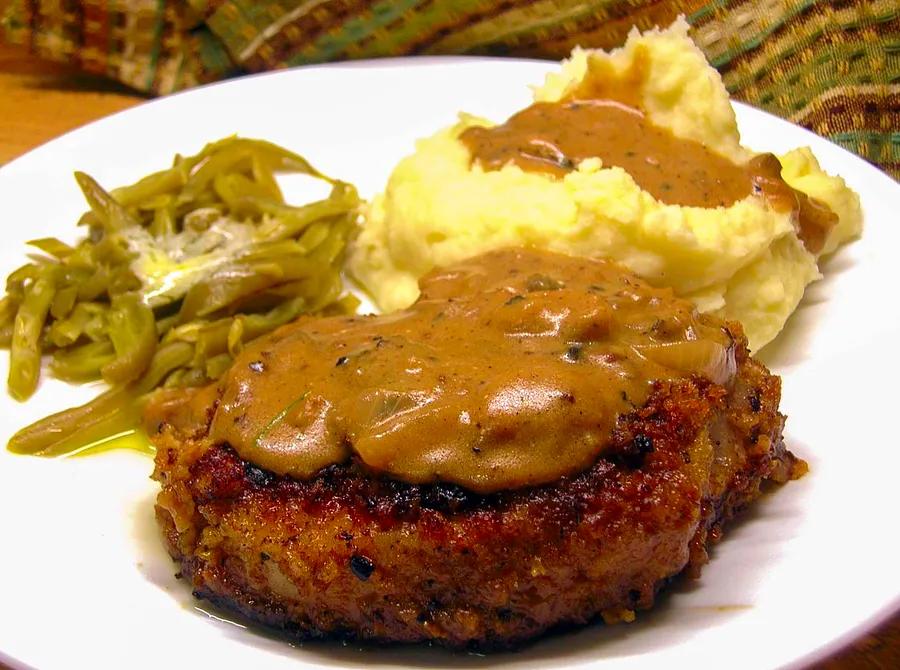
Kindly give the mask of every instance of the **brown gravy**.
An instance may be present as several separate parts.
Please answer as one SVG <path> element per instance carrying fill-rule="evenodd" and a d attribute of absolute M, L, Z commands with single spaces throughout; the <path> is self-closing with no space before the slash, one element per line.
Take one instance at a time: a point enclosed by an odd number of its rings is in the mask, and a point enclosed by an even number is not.
<path fill-rule="evenodd" d="M 543 251 L 510 249 L 493 252 L 429 275 L 421 281 L 422 296 L 408 311 L 378 316 L 303 318 L 248 347 L 219 382 L 210 439 L 232 445 L 242 457 L 277 473 L 307 479 L 326 466 L 356 458 L 372 470 L 411 483 L 451 482 L 482 493 L 550 482 L 589 467 L 603 451 L 619 416 L 644 403 L 653 381 L 699 373 L 727 385 L 735 368 L 732 338 L 717 321 L 698 315 L 688 302 L 674 298 L 670 290 L 653 288 L 609 262 L 579 259 Z M 208 392 L 196 396 L 208 404 L 213 398 Z"/>
<path fill-rule="evenodd" d="M 775 155 L 767 153 L 753 157 L 748 164 L 748 170 L 752 177 L 754 193 L 762 195 L 768 200 L 774 209 L 784 212 L 791 211 L 795 216 L 798 236 L 810 253 L 817 254 L 823 249 L 828 234 L 838 222 L 838 216 L 825 204 L 788 185 L 781 177 L 781 163 Z"/>
<path fill-rule="evenodd" d="M 640 110 L 612 100 L 573 100 L 559 103 L 536 103 L 515 114 L 504 124 L 490 128 L 470 127 L 460 137 L 479 164 L 488 170 L 498 170 L 510 162 L 527 171 L 541 171 L 561 176 L 575 168 L 583 159 L 600 157 L 606 166 L 620 166 L 633 177 L 638 185 L 663 203 L 709 208 L 731 205 L 751 192 L 751 178 L 745 169 L 714 153 L 698 142 L 679 138 L 667 130 L 651 123 Z"/>
<path fill-rule="evenodd" d="M 459 136 L 475 162 L 487 170 L 498 170 L 511 163 L 526 171 L 547 173 L 561 176 L 573 170 L 586 158 L 599 157 L 606 166 L 618 166 L 628 172 L 639 186 L 661 202 L 668 204 L 709 208 L 729 206 L 753 193 L 766 198 L 776 210 L 793 213 L 799 237 L 812 254 L 822 251 L 828 232 L 837 224 L 837 217 L 827 206 L 790 187 L 781 177 L 781 164 L 773 154 L 763 154 L 752 159 L 745 165 L 738 165 L 693 140 L 677 137 L 667 129 L 654 125 L 636 105 L 634 93 L 641 83 L 626 75 L 601 88 L 596 74 L 592 86 L 576 91 L 573 98 L 552 103 L 538 102 L 515 114 L 503 124 L 491 127 L 472 126 Z M 633 69 L 641 76 L 642 67 Z"/>

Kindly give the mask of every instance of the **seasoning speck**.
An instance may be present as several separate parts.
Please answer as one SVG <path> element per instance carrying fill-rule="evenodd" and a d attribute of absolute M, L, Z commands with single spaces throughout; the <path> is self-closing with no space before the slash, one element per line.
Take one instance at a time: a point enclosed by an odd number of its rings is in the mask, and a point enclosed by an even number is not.
<path fill-rule="evenodd" d="M 524 300 L 524 296 L 520 295 L 515 295 L 509 299 L 505 302 L 505 305 L 508 306 L 515 304 Z"/>
<path fill-rule="evenodd" d="M 758 394 L 754 394 L 749 397 L 749 404 L 751 409 L 754 413 L 758 413 L 761 409 L 761 402 L 760 398 Z"/>
<path fill-rule="evenodd" d="M 540 275 L 536 274 L 531 276 L 527 281 L 526 286 L 527 290 L 531 292 L 538 291 L 547 291 L 558 290 L 564 287 L 564 283 L 546 275 Z"/>
<path fill-rule="evenodd" d="M 249 369 L 254 372 L 261 373 L 265 370 L 265 364 L 260 360 L 255 360 L 249 364 Z"/>
<path fill-rule="evenodd" d="M 351 558 L 349 563 L 351 571 L 360 581 L 367 581 L 374 571 L 375 567 L 372 561 L 368 558 L 359 554 L 354 554 Z"/>
<path fill-rule="evenodd" d="M 335 366 L 338 367 L 342 366 L 349 362 L 349 358 L 346 356 L 342 356 L 337 359 Z"/>
<path fill-rule="evenodd" d="M 644 434 L 639 434 L 634 437 L 633 442 L 632 441 L 635 450 L 638 454 L 643 455 L 654 451 L 654 447 L 652 438 Z"/>
<path fill-rule="evenodd" d="M 570 345 L 564 355 L 564 360 L 571 362 L 576 362 L 580 360 L 582 356 L 582 345 L 578 344 Z"/>
<path fill-rule="evenodd" d="M 247 462 L 244 468 L 245 475 L 251 484 L 257 487 L 268 487 L 273 483 L 275 478 L 274 475 L 256 466 L 251 463 Z"/>

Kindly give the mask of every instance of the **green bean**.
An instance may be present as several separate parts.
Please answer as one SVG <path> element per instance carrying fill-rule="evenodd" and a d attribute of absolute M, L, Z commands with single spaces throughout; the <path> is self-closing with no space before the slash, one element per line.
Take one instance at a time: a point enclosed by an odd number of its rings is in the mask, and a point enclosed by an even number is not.
<path fill-rule="evenodd" d="M 17 312 L 12 336 L 8 385 L 11 395 L 18 400 L 25 400 L 33 394 L 37 386 L 41 363 L 41 351 L 39 345 L 41 334 L 55 291 L 55 275 L 49 267 L 34 280 Z"/>
<path fill-rule="evenodd" d="M 79 299 L 79 293 L 78 288 L 93 275 L 93 270 L 89 267 L 80 265 L 80 259 L 77 265 L 72 264 L 71 260 L 79 254 L 76 249 L 76 253 L 69 257 L 64 265 L 59 265 L 59 278 L 60 286 L 67 287 L 74 287 L 76 290 L 76 299 Z"/>
<path fill-rule="evenodd" d="M 233 319 L 229 317 L 205 324 L 192 323 L 176 328 L 169 332 L 167 340 L 171 342 L 190 342 L 196 345 L 196 362 L 201 361 L 206 358 L 228 351 L 228 339 L 231 331 Z M 307 310 L 307 299 L 299 296 L 279 305 L 265 313 L 259 314 L 249 314 L 242 316 L 242 341 L 248 342 L 289 322 Z"/>
<path fill-rule="evenodd" d="M 151 310 L 142 302 L 137 294 L 130 293 L 114 297 L 108 317 L 108 333 L 116 354 L 116 358 L 104 366 L 101 371 L 104 380 L 111 384 L 123 384 L 139 378 L 148 366 L 156 350 L 157 340 L 154 316 Z"/>
<path fill-rule="evenodd" d="M 201 317 L 206 317 L 241 297 L 258 291 L 279 282 L 283 275 L 280 266 L 270 263 L 250 263 L 234 262 L 215 272 L 209 279 L 194 285 L 185 295 L 179 315 L 182 323 Z"/>
<path fill-rule="evenodd" d="M 251 314 L 244 317 L 244 341 L 248 342 L 295 319 L 299 315 L 307 310 L 307 300 L 302 297 L 297 297 L 282 304 L 263 314 Z"/>
<path fill-rule="evenodd" d="M 128 248 L 120 235 L 107 233 L 93 246 L 92 253 L 92 259 L 95 264 L 100 264 L 111 268 L 129 263 L 134 255 Z"/>
<path fill-rule="evenodd" d="M 26 284 L 35 280 L 39 272 L 39 268 L 37 264 L 33 263 L 29 263 L 22 266 L 8 276 L 6 286 L 7 292 L 11 293 L 17 290 L 21 291 Z"/>
<path fill-rule="evenodd" d="M 95 267 L 95 262 L 92 255 L 93 250 L 90 242 L 82 240 L 74 249 L 73 253 L 66 257 L 63 267 L 66 274 L 77 274 L 80 278 L 77 283 L 83 281 L 84 277 L 89 276 L 93 271 Z"/>
<path fill-rule="evenodd" d="M 93 213 L 103 228 L 110 232 L 120 230 L 125 227 L 138 225 L 133 216 L 112 196 L 107 192 L 90 176 L 82 172 L 75 172 L 75 177 Z"/>
<path fill-rule="evenodd" d="M 81 227 L 93 228 L 100 227 L 100 223 L 97 218 L 92 211 L 89 211 L 84 213 L 80 216 L 76 226 Z"/>
<path fill-rule="evenodd" d="M 243 215 L 245 207 L 241 204 L 246 200 L 252 198 L 262 200 L 271 199 L 271 194 L 265 187 L 240 173 L 222 173 L 216 175 L 213 181 L 213 188 L 229 208 L 234 215 Z"/>
<path fill-rule="evenodd" d="M 184 387 L 188 384 L 184 383 L 188 372 L 192 370 L 191 368 L 179 368 L 169 374 L 162 383 L 161 387 L 165 389 L 180 388 Z"/>
<path fill-rule="evenodd" d="M 300 207 L 292 207 L 262 200 L 250 198 L 248 200 L 256 204 L 261 213 L 271 215 L 273 218 L 270 223 L 265 223 L 261 226 L 260 233 L 266 240 L 278 240 L 296 236 L 315 221 L 326 218 L 344 215 L 349 208 L 354 208 L 359 204 L 354 192 L 351 197 L 351 193 L 341 193 L 333 199 L 319 201 Z"/>
<path fill-rule="evenodd" d="M 303 230 L 298 230 L 299 238 L 292 238 L 266 241 L 254 244 L 242 258 L 243 261 L 254 260 L 260 260 L 277 256 L 305 256 L 331 236 L 335 234 L 335 228 L 340 225 L 338 218 L 334 217 L 312 223 Z"/>
<path fill-rule="evenodd" d="M 142 221 L 146 223 L 148 215 L 152 214 L 155 210 L 174 206 L 174 197 L 172 193 L 160 193 L 142 201 L 137 202 L 131 207 L 131 211 L 142 218 Z"/>
<path fill-rule="evenodd" d="M 186 370 L 181 379 L 181 386 L 188 387 L 200 386 L 208 384 L 211 380 L 206 374 L 205 370 L 200 368 L 191 368 Z"/>
<path fill-rule="evenodd" d="M 112 343 L 108 340 L 104 341 L 89 342 L 78 347 L 60 350 L 54 353 L 50 366 L 50 370 L 55 377 L 70 382 L 81 382 L 92 381 L 100 378 L 102 369 L 113 362 L 116 356 Z"/>
<path fill-rule="evenodd" d="M 352 293 L 347 293 L 323 308 L 322 315 L 327 316 L 346 314 L 352 314 L 356 313 L 361 303 L 360 299 Z"/>
<path fill-rule="evenodd" d="M 311 252 L 310 256 L 327 265 L 337 262 L 345 250 L 347 238 L 352 222 L 346 219 L 345 220 L 336 222 L 332 234 L 321 243 Z"/>
<path fill-rule="evenodd" d="M 217 379 L 230 367 L 233 361 L 232 356 L 227 353 L 222 353 L 207 359 L 205 364 L 206 376 L 211 379 Z"/>
<path fill-rule="evenodd" d="M 108 291 L 111 296 L 129 292 L 139 292 L 142 287 L 142 282 L 134 273 L 129 265 L 123 265 L 113 269 L 110 273 Z"/>
<path fill-rule="evenodd" d="M 178 314 L 174 314 L 169 316 L 156 319 L 156 327 L 157 337 L 160 338 L 170 331 L 178 322 Z"/>
<path fill-rule="evenodd" d="M 210 187 L 216 176 L 224 172 L 237 168 L 241 161 L 245 161 L 249 167 L 251 156 L 248 148 L 242 145 L 231 144 L 223 147 L 217 153 L 207 156 L 190 176 L 179 198 L 179 202 L 188 202 L 195 199 L 206 189 Z"/>
<path fill-rule="evenodd" d="M 308 253 L 328 239 L 333 233 L 334 221 L 320 221 L 307 228 L 300 237 L 296 244 L 300 253 Z"/>
<path fill-rule="evenodd" d="M 324 175 L 314 168 L 306 159 L 299 155 L 267 141 L 251 140 L 238 140 L 252 143 L 260 158 L 266 162 L 271 170 L 307 174 L 311 176 L 331 182 L 335 181 Z"/>
<path fill-rule="evenodd" d="M 28 246 L 33 246 L 46 253 L 58 259 L 62 259 L 67 257 L 73 253 L 74 249 L 68 245 L 55 238 L 41 238 L 27 242 Z"/>
<path fill-rule="evenodd" d="M 179 388 L 200 386 L 209 383 L 210 379 L 207 375 L 205 369 L 197 368 L 178 368 L 168 375 L 162 384 L 162 388 Z"/>
<path fill-rule="evenodd" d="M 194 346 L 186 342 L 174 342 L 158 347 L 143 377 L 134 386 L 144 394 L 156 388 L 173 370 L 187 365 L 194 358 Z"/>
<path fill-rule="evenodd" d="M 79 340 L 82 336 L 86 336 L 94 342 L 105 337 L 107 306 L 97 303 L 83 302 L 77 304 L 67 318 L 54 321 L 47 331 L 47 339 L 52 346 L 61 348 L 70 346 Z"/>
<path fill-rule="evenodd" d="M 229 328 L 226 341 L 228 354 L 232 357 L 237 357 L 242 349 L 243 345 L 244 331 L 244 319 L 241 315 L 232 319 Z M 215 374 L 214 378 L 219 376 Z"/>
<path fill-rule="evenodd" d="M 7 295 L 0 299 L 0 326 L 11 325 L 14 321 L 20 302 L 10 295 Z"/>
<path fill-rule="evenodd" d="M 186 180 L 186 174 L 174 167 L 169 169 L 154 173 L 141 179 L 133 185 L 113 189 L 109 194 L 124 207 L 137 206 L 163 194 L 168 194 L 182 187 Z"/>
<path fill-rule="evenodd" d="M 167 205 L 154 209 L 153 220 L 150 227 L 151 233 L 156 237 L 161 237 L 174 234 L 176 231 L 176 223 L 173 213 L 174 205 Z"/>
<path fill-rule="evenodd" d="M 78 299 L 84 301 L 90 301 L 95 300 L 105 294 L 110 282 L 110 271 L 108 267 L 101 265 L 84 281 L 79 284 L 78 289 Z"/>
<path fill-rule="evenodd" d="M 58 289 L 51 304 L 50 312 L 53 318 L 57 320 L 66 318 L 73 311 L 78 295 L 78 291 L 77 286 L 70 285 Z"/>
<path fill-rule="evenodd" d="M 138 424 L 145 400 L 129 389 L 116 388 L 108 391 L 86 404 L 51 415 L 17 432 L 8 442 L 8 449 L 14 453 L 46 456 L 57 456 L 68 453 L 102 438 L 133 428 Z"/>
<path fill-rule="evenodd" d="M 0 347 L 10 347 L 12 340 L 12 336 L 14 329 L 13 323 L 7 323 L 0 326 Z"/>
<path fill-rule="evenodd" d="M 286 239 L 274 241 L 263 241 L 257 242 L 250 246 L 240 259 L 243 262 L 262 261 L 273 256 L 286 255 L 302 255 L 307 252 L 299 245 L 297 240 L 293 239 Z"/>
<path fill-rule="evenodd" d="M 318 282 L 315 294 L 306 300 L 306 310 L 313 313 L 319 312 L 339 297 L 342 287 L 342 282 L 339 275 L 335 274 L 334 275 L 317 278 Z"/>
<path fill-rule="evenodd" d="M 268 197 L 273 200 L 280 202 L 284 201 L 283 194 L 276 180 L 272 170 L 259 155 L 255 155 L 252 160 L 252 172 L 254 180 L 258 183 Z"/>
<path fill-rule="evenodd" d="M 196 366 L 202 366 L 204 360 L 227 350 L 228 335 L 232 319 L 224 318 L 210 323 L 196 322 L 173 329 L 169 335 L 170 341 L 190 342 L 193 346 L 193 356 L 190 364 Z"/>
<path fill-rule="evenodd" d="M 107 190 L 85 173 L 74 175 L 90 209 L 77 222 L 88 229 L 86 238 L 71 246 L 51 237 L 33 240 L 30 245 L 42 253 L 7 277 L 6 296 L 0 298 L 0 346 L 11 347 L 9 391 L 20 400 L 32 393 L 38 381 L 42 352 L 51 355 L 50 374 L 70 382 L 102 378 L 113 387 L 93 403 L 52 416 L 18 433 L 9 447 L 30 453 L 58 454 L 79 446 L 79 442 L 119 425 L 118 412 L 133 422 L 136 415 L 124 405 L 138 403 L 154 388 L 203 385 L 222 375 L 246 343 L 307 312 L 342 313 L 356 309 L 355 299 L 342 295 L 341 270 L 344 249 L 358 216 L 360 199 L 354 186 L 325 176 L 298 155 L 267 142 L 231 137 L 208 144 L 194 156 L 175 156 L 170 166 L 127 186 Z M 300 206 L 287 205 L 274 174 L 280 172 L 297 172 L 329 183 L 329 197 Z"/>
<path fill-rule="evenodd" d="M 208 144 L 196 157 L 199 162 L 213 154 L 221 152 L 226 149 L 235 150 L 247 148 L 251 149 L 274 171 L 294 172 L 306 174 L 331 182 L 332 180 L 322 174 L 301 156 L 272 143 L 262 140 L 255 140 L 233 136 Z"/>

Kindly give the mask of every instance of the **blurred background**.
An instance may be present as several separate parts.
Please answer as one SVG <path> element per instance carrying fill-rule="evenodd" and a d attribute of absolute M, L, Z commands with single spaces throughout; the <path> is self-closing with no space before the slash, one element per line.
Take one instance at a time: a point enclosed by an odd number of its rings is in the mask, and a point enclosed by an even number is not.
<path fill-rule="evenodd" d="M 248 73 L 329 61 L 409 55 L 464 54 L 561 59 L 575 46 L 611 48 L 621 44 L 630 29 L 666 25 L 683 13 L 693 27 L 692 37 L 720 71 L 732 96 L 805 126 L 869 160 L 896 177 L 900 176 L 900 2 L 896 0 L 749 0 L 704 2 L 697 0 L 303 0 L 0 0 L 2 19 L 1 40 L 22 50 L 3 49 L 0 73 L 34 72 L 33 58 L 66 65 L 66 74 L 83 73 L 123 85 L 119 88 L 98 83 L 98 91 L 110 94 L 109 110 L 126 102 L 114 99 L 117 94 L 162 95 L 196 85 Z M 0 103 L 0 119 L 16 115 L 8 100 Z M 61 86 L 76 87 L 88 83 L 76 75 Z M 68 109 L 74 120 L 82 122 L 78 109 Z"/>

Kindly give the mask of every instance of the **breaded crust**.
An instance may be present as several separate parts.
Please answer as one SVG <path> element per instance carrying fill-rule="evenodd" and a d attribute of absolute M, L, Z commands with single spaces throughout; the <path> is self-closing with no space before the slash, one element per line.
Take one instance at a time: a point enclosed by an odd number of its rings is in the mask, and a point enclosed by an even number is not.
<path fill-rule="evenodd" d="M 242 460 L 228 445 L 208 443 L 202 422 L 190 432 L 159 419 L 154 440 L 158 449 L 154 476 L 163 485 L 155 510 L 169 550 L 200 597 L 301 638 L 332 636 L 387 642 L 433 641 L 453 647 L 500 648 L 514 646 L 559 625 L 582 624 L 600 616 L 607 622 L 631 621 L 636 610 L 650 608 L 659 587 L 684 570 L 695 576 L 707 559 L 706 546 L 720 537 L 724 522 L 759 495 L 762 481 L 783 482 L 806 468 L 782 445 L 783 416 L 778 413 L 780 381 L 737 346 L 738 375 L 730 390 L 698 377 L 657 384 L 646 405 L 621 418 L 609 449 L 589 470 L 547 486 L 480 496 L 448 485 L 413 485 L 377 477 L 353 463 L 330 467 L 308 482 L 278 477 Z M 730 326 L 741 342 L 740 327 Z"/>

